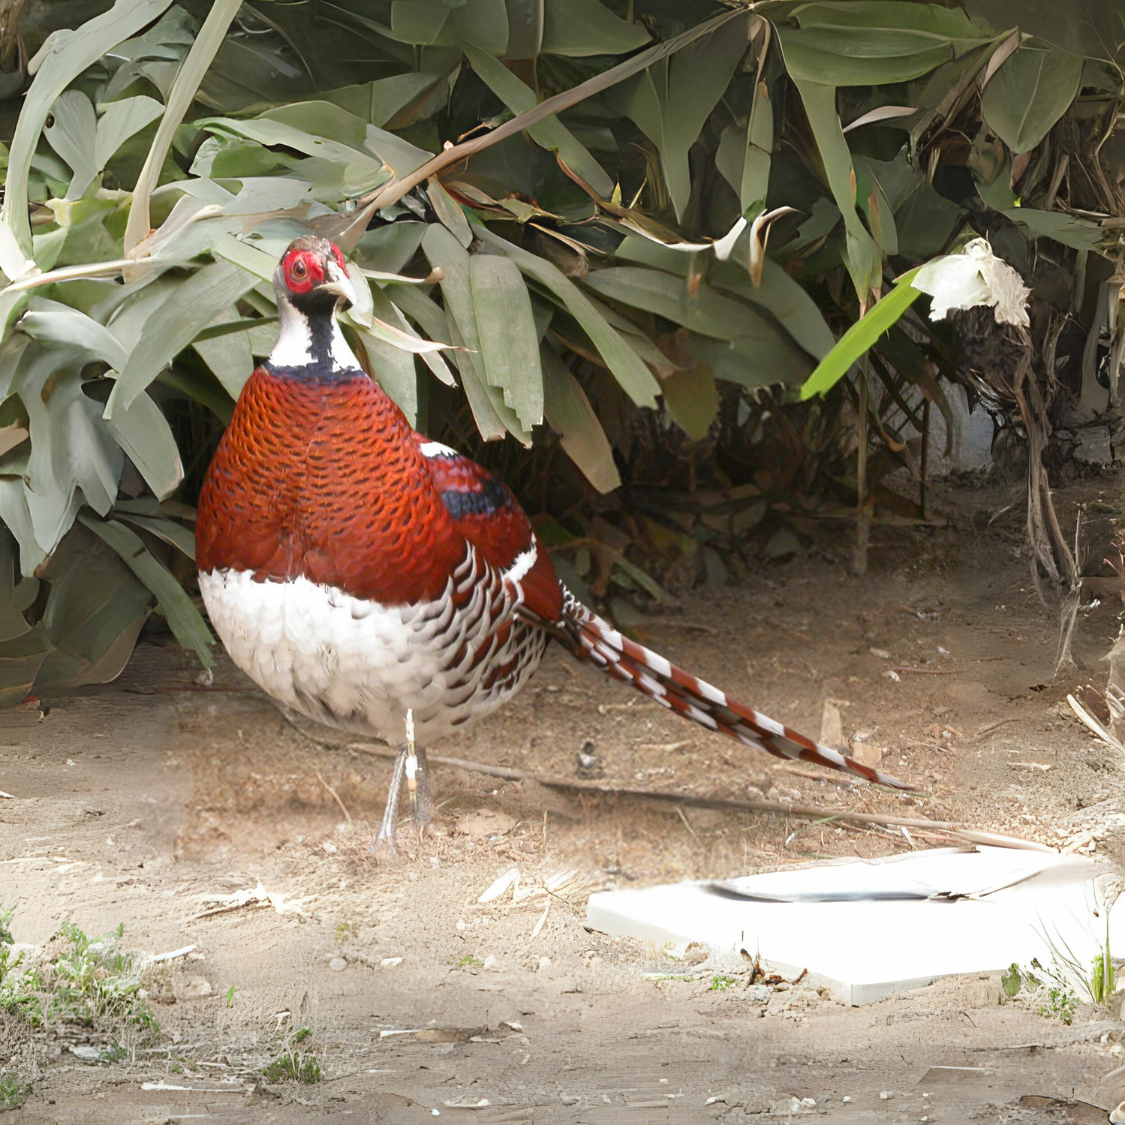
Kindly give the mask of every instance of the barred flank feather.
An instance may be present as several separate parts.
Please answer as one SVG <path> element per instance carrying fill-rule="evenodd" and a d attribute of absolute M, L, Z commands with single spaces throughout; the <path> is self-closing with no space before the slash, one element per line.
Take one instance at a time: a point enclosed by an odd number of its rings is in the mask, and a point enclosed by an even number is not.
<path fill-rule="evenodd" d="M 784 759 L 800 759 L 899 789 L 911 789 L 909 785 L 892 776 L 859 763 L 817 743 L 734 700 L 710 684 L 680 669 L 658 654 L 626 638 L 566 591 L 562 618 L 568 623 L 567 638 L 574 653 L 653 698 L 659 703 L 706 728 Z"/>

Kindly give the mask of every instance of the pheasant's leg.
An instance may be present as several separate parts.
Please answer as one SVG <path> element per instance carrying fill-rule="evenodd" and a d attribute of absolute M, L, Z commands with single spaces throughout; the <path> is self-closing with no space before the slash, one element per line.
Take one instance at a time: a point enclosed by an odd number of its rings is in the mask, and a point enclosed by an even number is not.
<path fill-rule="evenodd" d="M 408 709 L 405 724 L 406 744 L 396 757 L 387 802 L 375 845 L 376 850 L 387 844 L 394 851 L 394 839 L 404 785 L 408 794 L 409 816 L 420 838 L 433 819 L 434 808 L 430 788 L 429 769 L 425 751 L 415 746 L 413 712 Z"/>
<path fill-rule="evenodd" d="M 425 751 L 415 747 L 413 711 L 408 709 L 406 717 L 406 734 L 407 742 L 404 769 L 409 796 L 410 816 L 419 834 L 419 839 L 433 819 L 434 809 L 430 789 L 429 769 Z"/>
<path fill-rule="evenodd" d="M 394 851 L 394 837 L 405 774 L 405 766 L 409 749 L 405 747 L 398 754 L 395 761 L 386 805 L 380 828 L 376 840 L 375 849 L 381 848 L 385 843 Z"/>

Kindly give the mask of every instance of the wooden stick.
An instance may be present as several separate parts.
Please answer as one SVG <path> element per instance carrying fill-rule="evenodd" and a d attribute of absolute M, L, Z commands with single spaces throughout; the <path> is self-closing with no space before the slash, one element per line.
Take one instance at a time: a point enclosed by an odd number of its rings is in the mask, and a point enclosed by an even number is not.
<path fill-rule="evenodd" d="M 834 818 L 858 823 L 896 826 L 949 833 L 972 843 L 1050 852 L 1055 850 L 1039 843 L 964 827 L 954 822 L 940 821 L 777 802 L 714 797 L 620 786 L 605 786 L 590 782 L 544 779 L 522 770 L 488 765 L 457 758 L 430 754 L 430 763 L 511 781 L 530 781 L 550 789 L 589 794 L 600 797 L 614 796 L 646 799 L 698 807 L 814 818 Z M 359 744 L 348 744 L 345 749 L 388 759 L 396 757 L 394 749 Z"/>

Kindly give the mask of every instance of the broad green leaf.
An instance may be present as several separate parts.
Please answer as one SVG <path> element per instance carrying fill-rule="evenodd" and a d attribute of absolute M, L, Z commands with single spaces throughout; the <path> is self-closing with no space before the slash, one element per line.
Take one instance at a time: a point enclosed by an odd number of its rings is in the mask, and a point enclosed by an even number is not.
<path fill-rule="evenodd" d="M 595 488 L 604 493 L 619 487 L 621 482 L 609 441 L 581 385 L 569 369 L 551 348 L 544 347 L 540 353 L 544 376 L 544 410 L 546 421 L 559 436 L 562 448 Z"/>
<path fill-rule="evenodd" d="M 754 287 L 747 272 L 749 266 L 747 240 L 743 237 L 735 245 L 729 262 L 713 262 L 707 272 L 708 281 L 717 289 L 728 291 L 769 311 L 799 346 L 815 358 L 823 358 L 835 344 L 835 338 L 812 297 L 772 259 L 765 258 L 762 285 Z M 686 277 L 689 265 L 687 256 L 662 247 L 647 239 L 631 235 L 623 240 L 616 252 L 617 258 L 640 262 Z"/>
<path fill-rule="evenodd" d="M 14 537 L 5 530 L 0 530 L 0 644 L 31 631 L 23 613 L 34 603 L 39 592 L 40 584 L 37 578 L 20 578 L 17 569 Z"/>
<path fill-rule="evenodd" d="M 431 339 L 449 336 L 446 312 L 421 292 L 412 287 L 395 287 L 393 302 L 396 311 L 412 318 Z M 456 381 L 441 352 L 422 353 L 422 359 L 440 381 L 449 386 L 456 386 Z M 412 331 L 408 324 L 404 323 L 404 330 Z"/>
<path fill-rule="evenodd" d="M 283 146 L 329 162 L 339 169 L 345 189 L 357 191 L 387 179 L 379 161 L 370 154 L 326 137 L 311 133 L 282 121 L 263 117 L 249 120 L 239 120 L 228 118 L 208 118 L 196 123 L 202 127 L 241 135 L 266 146 Z"/>
<path fill-rule="evenodd" d="M 41 623 L 22 635 L 0 643 L 0 710 L 18 705 L 31 693 L 41 665 L 53 648 Z"/>
<path fill-rule="evenodd" d="M 686 46 L 673 57 L 656 62 L 621 91 L 621 108 L 652 141 L 659 152 L 664 178 L 673 202 L 677 220 L 682 220 L 691 191 L 688 151 L 699 137 L 705 122 L 723 94 L 749 44 L 742 28 L 715 32 Z"/>
<path fill-rule="evenodd" d="M 815 83 L 832 86 L 885 84 L 907 81 L 925 74 L 942 63 L 990 39 L 958 9 L 899 0 L 830 0 L 805 4 L 764 6 L 762 14 L 786 15 L 777 22 L 787 70 L 798 83 Z"/>
<path fill-rule="evenodd" d="M 192 347 L 216 377 L 233 400 L 237 399 L 254 369 L 250 330 L 255 327 L 255 321 L 238 321 L 236 311 L 233 306 L 218 313 L 208 328 L 234 323 L 234 327 L 243 326 L 241 331 L 195 338 Z M 271 323 L 269 333 L 271 340 L 266 353 L 271 349 L 277 333 L 276 323 Z"/>
<path fill-rule="evenodd" d="M 35 77 L 25 97 L 10 147 L 3 204 L 0 214 L 0 269 L 11 280 L 21 277 L 26 268 L 24 261 L 30 254 L 32 246 L 28 207 L 28 176 L 40 133 L 54 104 L 74 79 L 104 55 L 111 48 L 159 16 L 171 0 L 117 0 L 113 8 L 87 21 L 78 30 L 62 30 L 52 33 L 34 60 Z"/>
<path fill-rule="evenodd" d="M 1078 90 L 1083 68 L 1083 58 L 1038 39 L 1028 39 L 1021 43 L 991 78 L 983 93 L 982 110 L 986 122 L 1015 155 L 1029 151 L 1037 146 L 1072 103 Z"/>
<path fill-rule="evenodd" d="M 376 126 L 384 126 L 406 108 L 444 81 L 447 76 L 441 73 L 410 72 L 377 79 L 373 81 L 323 92 L 319 97 L 334 104 Z"/>
<path fill-rule="evenodd" d="M 509 38 L 506 0 L 466 0 L 452 6 L 451 25 L 457 40 L 463 43 L 472 43 L 495 56 L 503 57 L 506 52 Z"/>
<path fill-rule="evenodd" d="M 358 241 L 354 254 L 356 261 L 365 268 L 393 274 L 400 273 L 416 254 L 427 226 L 423 222 L 399 222 L 378 226 L 368 232 Z"/>
<path fill-rule="evenodd" d="M 470 257 L 470 280 L 485 377 L 488 384 L 502 389 L 505 404 L 515 411 L 524 429 L 528 431 L 543 421 L 544 394 L 538 337 L 527 287 L 516 264 L 506 257 L 494 254 L 478 254 Z"/>
<path fill-rule="evenodd" d="M 140 538 L 117 520 L 102 520 L 83 512 L 78 517 L 81 522 L 108 544 L 156 597 L 172 631 L 182 646 L 195 652 L 206 669 L 215 665 L 209 649 L 214 642 L 214 638 L 199 612 L 171 573 L 151 555 Z"/>
<path fill-rule="evenodd" d="M 505 404 L 503 390 L 489 386 L 485 372 L 472 289 L 470 255 L 444 226 L 431 224 L 423 238 L 422 248 L 432 266 L 441 267 L 444 276 L 440 284 L 454 344 L 468 350 L 455 352 L 455 358 L 462 376 L 462 384 L 482 435 L 487 440 L 497 440 L 506 430 L 526 445 L 530 445 L 530 435 L 521 424 L 515 412 Z"/>
<path fill-rule="evenodd" d="M 665 403 L 670 416 L 692 440 L 701 441 L 706 438 L 717 415 L 720 403 L 719 395 L 712 372 L 702 365 L 687 371 L 678 371 L 663 380 L 661 385 Z"/>
<path fill-rule="evenodd" d="M 85 354 L 91 360 L 102 360 L 115 370 L 120 370 L 128 359 L 128 352 L 117 337 L 105 327 L 85 314 L 63 303 L 32 297 L 28 310 L 19 321 L 20 330 L 43 343 L 64 346 Z"/>
<path fill-rule="evenodd" d="M 872 347 L 905 313 L 922 292 L 910 284 L 921 266 L 897 278 L 894 288 L 846 331 L 829 354 L 820 363 L 801 387 L 800 400 L 806 400 L 818 394 L 823 395 L 845 375 L 855 361 Z"/>
<path fill-rule="evenodd" d="M 724 130 L 715 158 L 717 168 L 739 196 L 742 211 L 745 215 L 757 204 L 764 203 L 767 193 L 774 134 L 773 109 L 768 97 L 768 88 L 765 82 L 758 82 L 746 126 L 734 122 Z"/>
<path fill-rule="evenodd" d="M 448 194 L 438 179 L 434 178 L 428 182 L 426 193 L 433 208 L 439 219 L 464 248 L 468 249 L 473 239 L 468 220 L 460 205 Z"/>
<path fill-rule="evenodd" d="M 591 154 L 556 117 L 551 117 L 529 127 L 527 131 L 538 144 L 555 153 L 601 197 L 608 197 L 613 191 L 613 181 Z M 475 71 L 484 83 L 516 114 L 523 113 L 536 105 L 535 93 L 493 56 L 470 43 L 465 43 L 463 48 Z"/>
<path fill-rule="evenodd" d="M 29 503 L 37 541 L 43 549 L 50 552 L 69 526 L 68 513 L 74 503 L 75 489 L 81 489 L 87 503 L 100 512 L 108 511 L 117 493 L 123 461 L 121 452 L 101 421 L 99 404 L 82 392 L 81 371 L 89 357 L 83 352 L 64 347 L 46 347 L 32 344 L 22 352 L 10 389 L 19 396 L 28 415 L 32 447 L 27 465 L 27 483 L 41 503 Z"/>
<path fill-rule="evenodd" d="M 164 112 L 164 107 L 154 99 L 143 95 L 105 104 L 97 125 L 94 160 L 97 170 L 103 170 L 107 163 L 128 139 L 147 126 Z"/>
<path fill-rule="evenodd" d="M 412 426 L 416 426 L 418 409 L 418 378 L 415 363 L 412 354 L 373 335 L 364 328 L 360 328 L 359 333 L 377 381 L 403 411 Z M 401 320 L 399 312 L 384 293 L 376 288 L 372 292 L 373 312 L 382 322 L 392 324 L 397 322 L 403 332 L 409 329 Z"/>
<path fill-rule="evenodd" d="M 44 135 L 55 152 L 71 168 L 72 176 L 66 195 L 67 200 L 80 199 L 93 180 L 98 170 L 95 153 L 96 117 L 94 106 L 86 95 L 77 90 L 69 90 L 60 96 L 52 108 L 51 123 L 44 128 Z"/>
<path fill-rule="evenodd" d="M 72 528 L 44 570 L 50 587 L 42 624 L 52 649 L 37 673 L 35 687 L 40 693 L 111 681 L 122 671 L 152 606 L 153 596 L 114 552 L 80 526 Z"/>
<path fill-rule="evenodd" d="M 836 109 L 836 88 L 816 81 L 796 81 L 826 173 L 829 187 L 844 220 L 846 231 L 845 262 L 862 304 L 866 303 L 869 294 L 881 287 L 882 263 L 878 248 L 860 219 L 856 209 L 854 168 Z M 859 6 L 864 6 L 867 0 L 858 0 Z"/>
<path fill-rule="evenodd" d="M 18 544 L 21 574 L 29 578 L 46 558 L 48 550 L 39 545 L 28 499 L 32 495 L 25 482 L 20 477 L 0 477 L 0 520 L 14 536 Z"/>
<path fill-rule="evenodd" d="M 437 43 L 445 29 L 453 5 L 442 0 L 391 0 L 391 31 L 395 38 L 402 42 L 424 45 Z M 447 34 L 442 41 L 447 44 L 452 42 L 452 34 Z"/>
<path fill-rule="evenodd" d="M 135 186 L 129 217 L 124 236 L 124 249 L 127 254 L 150 233 L 150 196 L 157 183 L 175 133 L 194 98 L 205 73 L 222 43 L 230 24 L 241 5 L 241 0 L 213 0 L 201 29 L 178 72 L 168 95 L 165 111 Z"/>
<path fill-rule="evenodd" d="M 110 419 L 118 408 L 126 410 L 181 350 L 191 344 L 199 332 L 214 322 L 215 318 L 257 283 L 257 278 L 229 261 L 217 260 L 201 268 L 180 284 L 150 318 L 153 330 L 143 335 L 119 375 L 105 408 L 105 418 Z"/>
<path fill-rule="evenodd" d="M 163 414 L 147 393 L 142 393 L 135 398 L 127 408 L 119 408 L 105 423 L 109 432 L 129 457 L 158 499 L 164 499 L 176 489 L 183 479 L 183 468 L 176 442 L 169 425 Z"/>
<path fill-rule="evenodd" d="M 1047 237 L 1065 245 L 1081 250 L 1091 250 L 1106 236 L 1099 224 L 1090 220 L 1061 212 L 1047 211 L 1031 208 L 1016 207 L 1000 211 L 1008 218 L 1024 227 L 1032 238 Z"/>
<path fill-rule="evenodd" d="M 648 368 L 617 332 L 607 323 L 577 286 L 546 260 L 528 252 L 501 238 L 486 228 L 477 228 L 478 239 L 496 248 L 516 263 L 520 270 L 555 296 L 582 327 L 625 392 L 639 406 L 655 406 L 658 384 Z"/>
<path fill-rule="evenodd" d="M 122 511 L 116 507 L 113 513 L 116 518 L 147 531 L 177 549 L 193 562 L 195 558 L 195 533 L 170 519 Z"/>
<path fill-rule="evenodd" d="M 527 54 L 513 55 L 509 44 L 508 57 L 531 58 L 540 51 L 544 54 L 575 57 L 625 53 L 646 45 L 651 38 L 640 23 L 630 23 L 613 14 L 601 0 L 530 0 L 528 6 L 542 10 L 542 46 Z"/>

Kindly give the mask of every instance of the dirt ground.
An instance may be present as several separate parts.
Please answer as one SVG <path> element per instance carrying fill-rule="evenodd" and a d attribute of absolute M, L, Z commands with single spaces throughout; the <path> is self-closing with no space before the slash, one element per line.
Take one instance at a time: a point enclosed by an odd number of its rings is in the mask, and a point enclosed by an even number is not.
<path fill-rule="evenodd" d="M 1071 1027 L 998 1000 L 999 975 L 952 979 L 862 1008 L 847 1008 L 800 985 L 770 992 L 714 988 L 714 968 L 663 960 L 655 950 L 585 929 L 585 903 L 592 890 L 686 878 L 727 877 L 827 855 L 879 856 L 940 842 L 891 830 L 560 791 L 449 768 L 434 771 L 440 817 L 436 836 L 391 864 L 368 854 L 391 763 L 322 730 L 335 748 L 311 742 L 225 661 L 209 688 L 179 649 L 147 641 L 115 683 L 0 716 L 0 843 L 0 904 L 15 904 L 14 939 L 41 946 L 67 918 L 92 935 L 125 924 L 125 946 L 155 954 L 193 946 L 152 978 L 149 997 L 162 1025 L 159 1042 L 112 1066 L 87 1066 L 70 1050 L 88 1036 L 33 1033 L 10 1019 L 0 1031 L 0 1066 L 32 1078 L 33 1096 L 11 1119 L 29 1124 L 345 1122 L 728 1123 L 809 1113 L 842 1122 L 1100 1122 L 1125 1094 L 1125 1081 L 1103 1077 L 1120 1064 L 1125 1033 L 1119 1010 L 1081 1008 Z M 433 750 L 546 778 L 574 779 L 576 754 L 590 743 L 606 769 L 601 784 L 852 808 L 944 819 L 1118 859 L 1125 816 L 1121 763 L 1075 721 L 1064 697 L 1078 683 L 1102 680 L 1123 607 L 1106 602 L 1079 615 L 1073 669 L 1052 682 L 1057 622 L 1043 612 L 1028 575 L 1020 491 L 958 489 L 938 497 L 948 527 L 875 527 L 869 574 L 850 576 L 848 534 L 825 528 L 803 557 L 761 569 L 750 586 L 702 592 L 647 625 L 640 639 L 773 717 L 817 735 L 827 700 L 839 706 L 845 735 L 884 750 L 883 766 L 919 788 L 902 795 L 751 753 L 691 726 L 555 651 L 521 697 L 497 718 Z M 1086 502 L 1093 565 L 1125 513 L 1119 480 L 1105 477 L 1055 494 L 1060 513 Z M 323 1073 L 318 1084 L 264 1083 L 259 1069 L 305 1026 Z M 525 897 L 477 904 L 482 890 L 515 865 Z M 215 898 L 260 886 L 274 898 L 234 907 Z M 909 940 L 910 934 L 870 934 L 873 943 Z"/>

